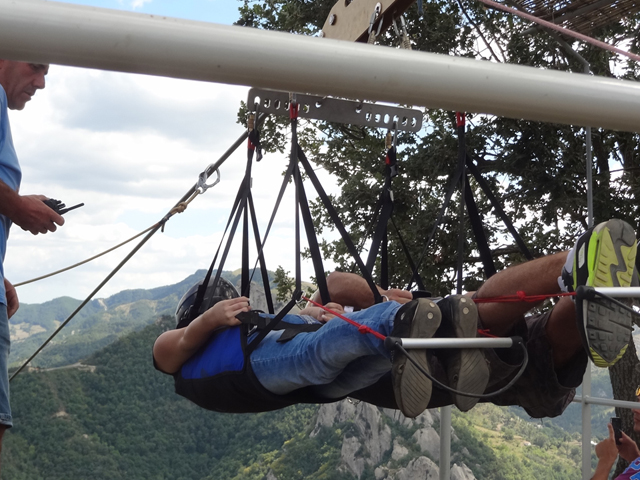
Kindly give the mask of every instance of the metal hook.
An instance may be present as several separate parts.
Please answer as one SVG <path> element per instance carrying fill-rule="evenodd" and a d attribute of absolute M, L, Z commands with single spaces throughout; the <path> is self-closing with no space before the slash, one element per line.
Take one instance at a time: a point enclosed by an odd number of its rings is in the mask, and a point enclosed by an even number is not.
<path fill-rule="evenodd" d="M 368 34 L 371 35 L 374 26 L 379 13 L 376 11 L 374 11 L 371 16 L 370 23 L 368 30 Z M 379 22 L 378 26 L 377 31 L 375 34 L 376 37 L 380 34 L 384 17 L 384 15 L 382 15 Z"/>
<path fill-rule="evenodd" d="M 207 178 L 207 170 L 215 164 L 210 164 L 204 171 L 200 173 L 198 178 L 197 185 L 197 190 L 199 194 L 202 194 L 220 182 L 220 173 L 218 168 L 215 171 L 217 175 L 217 179 L 213 183 L 208 185 L 206 184 Z"/>

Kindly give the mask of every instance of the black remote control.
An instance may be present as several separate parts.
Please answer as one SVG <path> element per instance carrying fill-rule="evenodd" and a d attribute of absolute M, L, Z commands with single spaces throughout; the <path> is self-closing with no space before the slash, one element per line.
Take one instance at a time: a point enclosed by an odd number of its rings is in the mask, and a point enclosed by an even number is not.
<path fill-rule="evenodd" d="M 51 199 L 43 200 L 46 205 L 60 215 L 64 214 L 71 210 L 78 208 L 84 205 L 84 202 L 70 207 L 65 208 L 65 204 L 58 200 L 50 198 Z"/>

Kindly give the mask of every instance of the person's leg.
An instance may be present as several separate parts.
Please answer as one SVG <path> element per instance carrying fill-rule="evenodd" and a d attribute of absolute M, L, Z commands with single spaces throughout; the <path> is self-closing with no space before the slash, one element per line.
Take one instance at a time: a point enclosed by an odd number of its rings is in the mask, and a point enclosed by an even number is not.
<path fill-rule="evenodd" d="M 494 275 L 485 282 L 476 293 L 475 298 L 489 298 L 515 294 L 519 291 L 523 291 L 528 295 L 551 294 L 561 292 L 557 280 L 561 272 L 566 260 L 568 252 L 562 252 L 557 254 L 547 256 L 515 266 L 510 267 Z M 490 330 L 491 334 L 498 336 L 506 335 L 511 329 L 515 321 L 519 319 L 534 307 L 542 303 L 515 302 L 513 303 L 477 303 L 478 315 L 484 327 Z M 562 319 L 566 320 L 566 316 L 562 315 Z"/>
<path fill-rule="evenodd" d="M 313 385 L 326 385 L 336 379 L 350 363 L 361 358 L 385 358 L 384 363 L 374 359 L 371 366 L 366 360 L 361 360 L 363 370 L 369 368 L 380 376 L 391 370 L 391 353 L 385 349 L 382 341 L 371 334 L 361 334 L 356 327 L 338 318 L 333 318 L 316 332 L 298 334 L 291 340 L 284 343 L 276 343 L 282 332 L 272 332 L 265 338 L 251 355 L 251 363 L 253 370 L 261 384 L 271 392 L 277 394 L 285 394 L 297 389 Z M 390 335 L 394 324 L 394 318 L 401 305 L 394 302 L 386 302 L 358 312 L 347 314 L 350 318 L 379 332 L 386 336 Z M 288 322 L 297 322 L 298 316 L 286 316 L 284 320 Z M 353 391 L 368 385 L 353 385 Z"/>
<path fill-rule="evenodd" d="M 280 333 L 271 331 L 250 356 L 252 368 L 259 382 L 272 393 L 283 395 L 298 389 L 312 386 L 317 395 L 325 399 L 340 398 L 371 385 L 392 369 L 394 393 L 398 406 L 407 417 L 415 417 L 427 408 L 431 393 L 431 383 L 416 365 L 429 372 L 429 367 L 425 350 L 409 350 L 407 354 L 396 350 L 393 355 L 384 347 L 383 340 L 371 334 L 361 334 L 358 328 L 338 318 L 334 318 L 316 332 L 299 334 L 285 343 L 277 343 Z M 420 299 L 401 306 L 395 302 L 387 302 L 347 315 L 351 319 L 384 335 L 405 338 L 430 338 L 440 325 L 440 309 L 429 299 Z M 283 320 L 298 323 L 303 317 L 288 316 Z"/>

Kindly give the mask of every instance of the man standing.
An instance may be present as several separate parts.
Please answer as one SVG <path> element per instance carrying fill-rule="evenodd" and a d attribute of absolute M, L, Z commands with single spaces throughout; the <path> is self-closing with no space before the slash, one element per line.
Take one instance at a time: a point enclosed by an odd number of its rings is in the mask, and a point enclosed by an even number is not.
<path fill-rule="evenodd" d="M 64 219 L 42 202 L 48 198 L 42 195 L 19 195 L 19 189 L 21 178 L 21 170 L 13 144 L 7 110 L 22 110 L 37 90 L 45 88 L 45 76 L 48 71 L 49 65 L 18 62 L 0 59 L 0 453 L 4 431 L 12 426 L 12 420 L 9 399 L 8 362 L 10 339 L 8 319 L 17 311 L 19 304 L 16 292 L 11 283 L 5 278 L 3 265 L 10 226 L 14 223 L 35 235 L 55 231 L 58 225 L 63 225 Z"/>

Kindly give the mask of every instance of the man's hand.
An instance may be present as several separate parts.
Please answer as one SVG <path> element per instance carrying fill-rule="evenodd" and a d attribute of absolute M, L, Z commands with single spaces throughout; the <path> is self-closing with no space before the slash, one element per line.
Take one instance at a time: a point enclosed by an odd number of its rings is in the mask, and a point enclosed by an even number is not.
<path fill-rule="evenodd" d="M 622 438 L 619 445 L 617 445 L 617 449 L 620 456 L 629 463 L 633 462 L 636 458 L 640 457 L 640 451 L 636 443 L 627 435 L 622 431 Z"/>
<path fill-rule="evenodd" d="M 202 315 L 204 321 L 216 328 L 222 326 L 231 326 L 238 325 L 242 322 L 235 317 L 242 312 L 247 312 L 251 310 L 248 298 L 244 297 L 235 298 L 219 301 Z"/>
<path fill-rule="evenodd" d="M 615 443 L 613 427 L 608 423 L 609 436 L 597 444 L 595 448 L 595 452 L 598 459 L 611 467 L 615 462 L 618 455 L 618 448 Z"/>
<path fill-rule="evenodd" d="M 42 202 L 48 198 L 42 195 L 26 195 L 24 196 L 19 196 L 14 206 L 7 214 L 10 219 L 24 230 L 30 232 L 34 235 L 57 231 L 57 225 L 61 226 L 64 224 L 64 218 Z"/>
<path fill-rule="evenodd" d="M 4 283 L 6 294 L 7 306 L 7 310 L 8 318 L 11 318 L 15 314 L 19 307 L 19 302 L 17 293 L 13 285 L 5 278 Z"/>
<path fill-rule="evenodd" d="M 381 295 L 385 295 L 389 301 L 395 301 L 401 304 L 409 303 L 413 298 L 412 294 L 410 291 L 399 289 L 390 289 L 386 291 L 381 290 Z"/>

